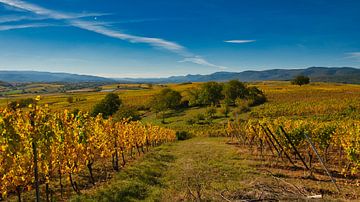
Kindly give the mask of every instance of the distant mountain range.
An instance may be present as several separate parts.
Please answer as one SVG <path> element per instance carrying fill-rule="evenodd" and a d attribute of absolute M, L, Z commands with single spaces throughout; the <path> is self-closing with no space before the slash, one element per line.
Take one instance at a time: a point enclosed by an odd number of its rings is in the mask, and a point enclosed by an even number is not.
<path fill-rule="evenodd" d="M 296 75 L 304 75 L 310 77 L 311 81 L 331 82 L 346 83 L 356 83 L 360 84 L 360 69 L 356 68 L 346 67 L 311 67 L 306 69 L 275 69 L 260 71 L 227 72 L 217 72 L 212 74 L 206 75 L 197 75 L 175 76 L 170 77 L 166 78 L 138 79 L 128 78 L 118 79 L 118 80 L 130 82 L 137 82 L 144 83 L 148 82 L 159 83 L 174 83 L 195 82 L 218 81 L 225 81 L 235 79 L 246 82 L 254 81 L 275 80 L 289 80 L 293 79 Z"/>
<path fill-rule="evenodd" d="M 347 83 L 355 83 L 360 84 L 360 69 L 349 67 L 312 67 L 305 69 L 275 69 L 260 71 L 227 72 L 218 72 L 207 75 L 198 75 L 174 76 L 166 78 L 107 78 L 95 76 L 83 75 L 64 73 L 36 72 L 38 71 L 0 71 L 0 81 L 7 82 L 84 82 L 108 82 L 137 83 L 174 83 L 195 82 L 218 81 L 225 81 L 235 79 L 246 82 L 254 81 L 275 80 L 290 80 L 298 75 L 304 75 L 310 77 L 311 81 L 313 81 Z"/>
<path fill-rule="evenodd" d="M 115 82 L 115 80 L 107 78 L 99 77 L 95 76 L 83 75 L 64 73 L 39 72 L 37 71 L 0 71 L 0 81 L 5 82 L 42 82 L 46 83 L 57 82 L 63 82 L 67 83 L 78 82 Z"/>

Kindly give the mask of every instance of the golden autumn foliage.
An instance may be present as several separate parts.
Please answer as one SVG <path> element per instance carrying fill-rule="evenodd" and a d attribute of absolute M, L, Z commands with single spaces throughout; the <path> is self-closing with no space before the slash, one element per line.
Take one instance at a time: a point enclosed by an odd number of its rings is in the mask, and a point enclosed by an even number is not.
<path fill-rule="evenodd" d="M 151 125 L 145 125 L 139 122 L 129 122 L 126 120 L 119 122 L 114 122 L 110 119 L 103 119 L 100 115 L 96 117 L 92 117 L 87 113 L 80 112 L 76 115 L 66 110 L 61 112 L 52 112 L 45 106 L 31 105 L 28 109 L 22 110 L 0 109 L 0 193 L 4 199 L 9 192 L 14 192 L 17 188 L 28 189 L 32 189 L 34 182 L 34 156 L 36 154 L 39 177 L 39 181 L 47 184 L 60 174 L 70 176 L 76 174 L 85 169 L 91 169 L 91 165 L 96 161 L 103 158 L 114 158 L 120 154 L 126 152 L 135 148 L 139 150 L 162 143 L 176 140 L 175 131 Z M 33 148 L 35 144 L 37 150 L 35 154 Z"/>

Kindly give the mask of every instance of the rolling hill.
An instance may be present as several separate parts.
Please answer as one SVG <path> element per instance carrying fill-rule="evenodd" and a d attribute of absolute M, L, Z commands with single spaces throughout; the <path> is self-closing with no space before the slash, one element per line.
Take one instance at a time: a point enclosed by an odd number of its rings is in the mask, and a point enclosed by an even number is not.
<path fill-rule="evenodd" d="M 55 82 L 66 82 L 70 83 L 75 82 L 114 82 L 114 80 L 112 79 L 94 76 L 63 73 L 40 72 L 36 71 L 0 71 L 0 81 L 7 82 L 42 82 L 46 83 Z"/>
<path fill-rule="evenodd" d="M 312 67 L 305 69 L 275 69 L 260 71 L 227 72 L 216 72 L 212 74 L 206 75 L 198 75 L 174 76 L 166 78 L 146 79 L 141 79 L 125 78 L 119 79 L 123 81 L 134 82 L 138 82 L 171 83 L 195 82 L 218 81 L 225 81 L 235 79 L 242 81 L 248 82 L 253 81 L 276 80 L 290 80 L 298 75 L 304 75 L 310 77 L 311 81 L 331 82 L 346 83 L 356 83 L 360 84 L 360 69 L 348 67 Z"/>
<path fill-rule="evenodd" d="M 0 71 L 0 81 L 7 82 L 66 82 L 70 83 L 89 82 L 110 82 L 133 83 L 174 83 L 195 82 L 218 81 L 225 81 L 235 79 L 246 82 L 270 80 L 289 80 L 298 75 L 304 75 L 310 77 L 311 81 L 313 81 L 347 83 L 353 83 L 360 84 L 360 69 L 349 67 L 312 67 L 305 69 L 275 69 L 260 71 L 227 72 L 217 72 L 207 75 L 191 75 L 191 74 L 184 76 L 173 76 L 166 78 L 107 78 L 95 76 L 83 75 L 64 73 L 36 72 L 38 71 Z"/>

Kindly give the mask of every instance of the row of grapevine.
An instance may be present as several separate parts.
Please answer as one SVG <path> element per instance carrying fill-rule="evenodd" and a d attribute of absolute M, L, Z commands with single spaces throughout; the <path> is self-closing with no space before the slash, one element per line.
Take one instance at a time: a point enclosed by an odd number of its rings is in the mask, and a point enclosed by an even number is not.
<path fill-rule="evenodd" d="M 242 122 L 229 122 L 227 128 L 227 134 L 233 139 L 242 144 L 258 148 L 260 151 L 261 155 L 266 152 L 278 156 L 295 165 L 298 159 L 302 166 L 311 171 L 313 165 L 317 162 L 316 157 L 312 148 L 310 142 L 315 146 L 315 150 L 319 151 L 320 159 L 324 161 L 326 165 L 335 169 L 340 173 L 353 175 L 357 173 L 360 167 L 360 121 L 356 120 L 348 119 L 333 121 L 303 120 L 295 120 L 281 117 L 274 119 L 251 120 Z"/>
<path fill-rule="evenodd" d="M 62 112 L 52 112 L 46 107 L 34 105 L 28 109 L 22 110 L 0 109 L 0 192 L 3 199 L 11 192 L 17 192 L 20 200 L 21 198 L 20 193 L 25 190 L 36 189 L 37 201 L 39 198 L 39 185 L 42 184 L 46 186 L 46 196 L 48 201 L 52 181 L 60 181 L 61 189 L 61 195 L 65 177 L 74 190 L 79 193 L 80 190 L 74 178 L 79 172 L 88 170 L 90 182 L 94 183 L 92 170 L 95 162 L 101 159 L 109 159 L 112 163 L 114 170 L 119 170 L 119 163 L 125 166 L 126 160 L 125 154 L 133 154 L 133 150 L 139 153 L 148 149 L 148 147 L 157 145 L 165 142 L 172 141 L 176 138 L 174 130 L 172 130 L 150 125 L 145 125 L 139 122 L 128 122 L 125 120 L 121 122 L 115 122 L 110 119 L 103 119 L 100 115 L 96 117 L 92 117 L 85 113 L 80 112 L 76 114 L 71 113 L 66 110 Z"/>

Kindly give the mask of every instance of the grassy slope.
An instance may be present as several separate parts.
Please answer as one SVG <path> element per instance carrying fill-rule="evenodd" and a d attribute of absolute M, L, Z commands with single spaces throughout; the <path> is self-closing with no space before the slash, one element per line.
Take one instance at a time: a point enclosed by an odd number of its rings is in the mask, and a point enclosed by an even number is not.
<path fill-rule="evenodd" d="M 106 185 L 93 190 L 87 190 L 83 195 L 74 197 L 71 201 L 194 201 L 198 200 L 207 201 L 240 200 L 272 199 L 290 201 L 296 199 L 304 199 L 308 196 L 324 193 L 326 201 L 337 201 L 356 199 L 360 190 L 357 186 L 340 185 L 343 192 L 339 197 L 334 187 L 323 173 L 317 173 L 318 180 L 302 179 L 305 173 L 302 169 L 292 171 L 287 168 L 283 168 L 281 162 L 276 161 L 265 163 L 260 157 L 233 145 L 226 144 L 228 138 L 217 138 L 199 137 L 188 140 L 165 145 L 156 148 L 137 162 L 121 171 L 110 181 Z"/>
<path fill-rule="evenodd" d="M 227 188 L 232 190 L 237 189 L 245 185 L 254 176 L 260 176 L 249 164 L 246 160 L 242 160 L 234 147 L 225 144 L 225 138 L 195 138 L 190 140 L 174 143 L 158 147 L 153 151 L 145 156 L 140 162 L 129 167 L 122 171 L 107 185 L 93 193 L 90 191 L 84 195 L 72 199 L 75 201 L 135 201 L 140 200 L 151 201 L 158 200 L 162 201 L 173 200 L 187 200 L 194 199 L 199 197 L 198 192 L 202 199 L 221 200 L 220 195 L 221 191 Z"/>

